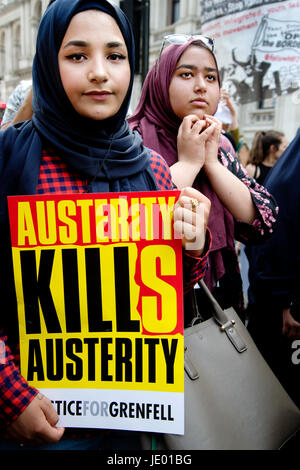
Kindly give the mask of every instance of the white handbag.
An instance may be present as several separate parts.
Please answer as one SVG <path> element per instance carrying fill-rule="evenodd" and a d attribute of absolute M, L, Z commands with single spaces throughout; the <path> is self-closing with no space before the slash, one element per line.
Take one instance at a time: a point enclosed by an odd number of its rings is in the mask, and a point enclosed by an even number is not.
<path fill-rule="evenodd" d="M 212 295 L 203 281 L 198 282 L 210 301 L 214 313 L 213 317 L 184 330 L 185 352 L 184 408 L 185 416 L 185 430 L 184 435 L 167 434 L 161 435 L 142 434 L 141 442 L 144 449 L 201 450 L 274 450 L 282 448 L 300 429 L 300 411 L 283 388 L 261 355 L 246 328 L 233 308 L 223 310 Z"/>
<path fill-rule="evenodd" d="M 168 434 L 164 436 L 166 448 L 181 450 L 262 450 L 279 449 L 300 429 L 300 411 L 283 388 L 261 355 L 246 328 L 233 308 L 223 311 L 202 280 L 200 285 L 208 297 L 213 308 L 214 317 L 184 330 L 185 343 L 185 432 L 183 436 Z"/>

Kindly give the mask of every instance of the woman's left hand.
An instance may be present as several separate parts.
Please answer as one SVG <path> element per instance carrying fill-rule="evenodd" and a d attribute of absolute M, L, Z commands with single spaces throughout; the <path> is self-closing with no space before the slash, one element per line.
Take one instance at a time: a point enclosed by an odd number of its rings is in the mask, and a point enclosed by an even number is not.
<path fill-rule="evenodd" d="M 188 187 L 183 189 L 177 202 L 174 209 L 174 228 L 175 232 L 180 233 L 182 237 L 182 243 L 184 248 L 193 256 L 200 257 L 203 251 L 205 245 L 207 225 L 211 206 L 210 200 L 200 192 L 193 188 Z"/>
<path fill-rule="evenodd" d="M 204 169 L 210 165 L 218 164 L 218 149 L 220 136 L 222 129 L 222 125 L 221 121 L 213 116 L 207 115 L 204 116 L 206 123 L 207 128 L 211 126 L 214 130 L 209 136 L 206 142 L 205 147 L 205 154 Z"/>

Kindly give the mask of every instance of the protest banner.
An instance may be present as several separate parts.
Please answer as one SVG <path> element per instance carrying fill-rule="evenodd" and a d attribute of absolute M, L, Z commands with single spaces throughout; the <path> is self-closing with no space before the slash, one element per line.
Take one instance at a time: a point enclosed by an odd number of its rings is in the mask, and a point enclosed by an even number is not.
<path fill-rule="evenodd" d="M 200 0 L 202 33 L 215 38 L 217 59 L 219 64 L 222 83 L 237 104 L 244 104 L 256 102 L 261 104 L 263 100 L 272 105 L 275 96 L 291 93 L 300 88 L 300 1 L 259 0 L 232 0 L 228 2 L 224 0 Z"/>
<path fill-rule="evenodd" d="M 60 425 L 68 427 L 88 427 L 163 432 L 183 433 L 183 372 L 183 323 L 182 246 L 180 237 L 174 233 L 172 221 L 174 205 L 179 195 L 178 191 L 159 191 L 161 192 L 58 195 L 14 196 L 8 198 L 13 262 L 19 321 L 21 373 L 29 383 L 50 398 L 60 417 Z"/>

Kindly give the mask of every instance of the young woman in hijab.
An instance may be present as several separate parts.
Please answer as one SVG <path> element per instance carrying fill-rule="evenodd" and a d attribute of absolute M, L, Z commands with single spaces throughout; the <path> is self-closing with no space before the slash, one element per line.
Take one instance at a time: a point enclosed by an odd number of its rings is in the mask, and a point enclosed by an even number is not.
<path fill-rule="evenodd" d="M 130 99 L 134 75 L 134 51 L 133 34 L 128 20 L 119 8 L 104 0 L 55 0 L 42 17 L 37 39 L 37 48 L 33 66 L 33 119 L 8 128 L 0 133 L 0 177 L 1 197 L 0 201 L 1 245 L 1 301 L 9 315 L 1 315 L 0 336 L 0 425 L 4 440 L 0 440 L 0 449 L 23 449 L 32 444 L 41 449 L 105 449 L 105 438 L 113 449 L 116 433 L 112 432 L 90 431 L 91 439 L 84 437 L 70 440 L 70 431 L 56 426 L 58 417 L 49 399 L 40 394 L 25 381 L 19 371 L 17 313 L 8 225 L 7 196 L 55 193 L 114 192 L 173 189 L 168 166 L 159 155 L 143 146 L 140 135 L 130 130 L 125 119 Z M 206 226 L 210 204 L 206 197 L 191 188 L 182 192 L 174 212 L 174 228 L 182 234 L 184 244 L 193 237 L 192 250 L 188 253 L 184 251 L 185 289 L 191 289 L 203 273 L 206 263 L 206 250 L 210 240 Z M 133 434 L 123 433 L 115 447 L 119 449 L 130 449 L 138 446 Z"/>
<path fill-rule="evenodd" d="M 272 234 L 277 212 L 276 203 L 267 191 L 247 175 L 237 159 L 228 152 L 228 140 L 222 136 L 214 151 L 207 152 L 207 144 L 202 137 L 203 129 L 215 123 L 219 129 L 220 124 L 213 116 L 216 111 L 220 96 L 220 77 L 211 39 L 204 37 L 193 37 L 182 35 L 170 35 L 164 40 L 173 43 L 164 50 L 148 73 L 142 89 L 141 97 L 136 110 L 129 120 L 131 128 L 139 131 L 146 145 L 160 153 L 169 164 L 174 182 L 178 187 L 191 186 L 198 189 L 211 200 L 211 210 L 208 225 L 212 234 L 212 245 L 209 256 L 209 265 L 205 277 L 205 281 L 224 307 L 233 306 L 243 315 L 243 305 L 242 286 L 234 244 L 235 237 L 245 243 L 266 239 Z"/>

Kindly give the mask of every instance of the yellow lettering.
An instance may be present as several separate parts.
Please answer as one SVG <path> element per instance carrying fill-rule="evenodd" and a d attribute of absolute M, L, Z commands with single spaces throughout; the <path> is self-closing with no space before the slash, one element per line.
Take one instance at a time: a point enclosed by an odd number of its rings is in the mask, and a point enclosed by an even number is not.
<path fill-rule="evenodd" d="M 146 240 L 152 240 L 154 239 L 153 232 L 153 204 L 156 204 L 157 200 L 156 196 L 152 198 L 146 197 L 148 198 L 141 198 L 141 202 L 145 207 L 145 234 Z"/>
<path fill-rule="evenodd" d="M 97 242 L 106 242 L 110 239 L 105 234 L 105 226 L 108 222 L 108 216 L 103 213 L 104 212 L 104 208 L 107 204 L 107 200 L 105 199 L 101 199 L 103 200 L 95 200 L 95 210 L 96 224 L 96 228 Z"/>
<path fill-rule="evenodd" d="M 159 197 L 158 200 L 163 221 L 163 239 L 168 240 L 172 239 L 172 230 L 173 212 L 175 201 L 175 197 L 169 197 L 168 204 L 166 202 L 166 198 L 164 197 Z"/>
<path fill-rule="evenodd" d="M 139 241 L 140 239 L 140 210 L 139 199 L 134 197 L 131 201 L 130 211 L 131 219 L 131 236 L 133 241 Z"/>
<path fill-rule="evenodd" d="M 37 219 L 39 238 L 40 244 L 44 245 L 48 245 L 55 244 L 57 240 L 56 226 L 55 205 L 55 201 L 37 201 L 36 204 L 37 215 Z M 45 212 L 45 205 L 46 204 L 47 209 Z M 47 217 L 45 216 L 47 211 Z"/>
<path fill-rule="evenodd" d="M 81 200 L 77 200 L 77 204 L 81 209 L 81 215 L 82 237 L 82 242 L 85 243 L 91 243 L 91 239 L 90 220 L 90 214 L 89 209 L 93 204 L 93 200 L 88 200 L 85 199 Z"/>
<path fill-rule="evenodd" d="M 111 240 L 115 242 L 122 241 L 129 241 L 128 212 L 128 203 L 127 199 L 121 197 L 117 199 L 110 199 L 111 221 L 111 225 L 112 231 L 111 236 Z"/>
<path fill-rule="evenodd" d="M 28 238 L 29 245 L 36 245 L 37 243 L 34 225 L 30 205 L 30 203 L 26 201 L 27 202 L 19 202 L 18 205 L 18 245 L 21 246 L 25 245 L 25 239 Z"/>
<path fill-rule="evenodd" d="M 75 221 L 69 217 L 68 218 L 67 211 L 69 215 L 76 215 L 76 206 L 74 201 L 68 200 L 58 202 L 57 208 L 58 212 L 58 217 L 60 221 L 67 225 L 65 226 L 60 226 L 59 229 L 60 240 L 62 244 L 75 243 L 77 240 L 77 225 Z"/>

